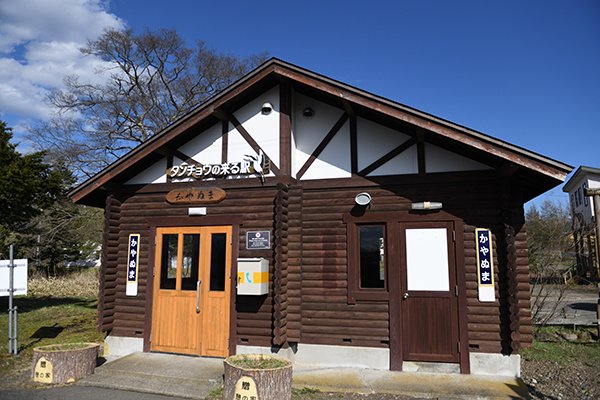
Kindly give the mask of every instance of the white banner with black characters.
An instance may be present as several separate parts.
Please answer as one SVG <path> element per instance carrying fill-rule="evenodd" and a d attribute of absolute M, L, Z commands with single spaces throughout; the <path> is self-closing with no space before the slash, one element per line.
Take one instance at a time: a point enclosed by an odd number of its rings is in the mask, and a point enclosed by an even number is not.
<path fill-rule="evenodd" d="M 478 293 L 479 301 L 484 302 L 495 302 L 494 276 L 492 236 L 490 229 L 477 228 L 475 231 L 476 240 L 477 260 Z"/>
<path fill-rule="evenodd" d="M 126 296 L 137 296 L 138 286 L 138 274 L 139 258 L 140 238 L 141 234 L 129 234 L 128 255 L 127 271 L 126 292 Z"/>

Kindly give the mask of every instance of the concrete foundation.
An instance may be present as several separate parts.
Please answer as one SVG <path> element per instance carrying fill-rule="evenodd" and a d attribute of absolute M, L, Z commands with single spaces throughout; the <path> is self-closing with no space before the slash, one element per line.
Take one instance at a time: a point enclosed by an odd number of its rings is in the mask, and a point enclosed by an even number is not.
<path fill-rule="evenodd" d="M 269 347 L 253 346 L 237 345 L 236 350 L 236 355 L 243 354 L 260 354 L 273 355 L 288 359 L 293 362 L 295 358 L 294 351 L 290 348 Z"/>
<path fill-rule="evenodd" d="M 298 344 L 297 346 L 285 348 L 237 345 L 235 354 L 273 354 L 290 360 L 295 364 L 316 365 L 326 368 L 364 368 L 380 370 L 389 370 L 390 349 L 349 346 Z M 520 378 L 520 355 L 505 356 L 500 354 L 478 353 L 470 353 L 470 367 L 472 375 L 483 375 L 513 377 Z M 108 335 L 105 340 L 104 355 L 114 359 L 133 353 L 143 351 L 143 339 Z M 406 372 L 420 372 L 450 374 L 460 373 L 459 364 L 412 362 L 404 361 L 402 369 Z"/>
<path fill-rule="evenodd" d="M 456 363 L 446 363 L 426 362 L 422 362 L 404 361 L 402 365 L 402 372 L 423 372 L 428 373 L 451 374 L 460 374 L 460 365 Z"/>
<path fill-rule="evenodd" d="M 513 355 L 507 356 L 499 354 L 477 353 L 470 353 L 470 364 L 471 374 L 476 375 L 487 375 L 513 377 L 520 378 L 520 355 Z"/>
<path fill-rule="evenodd" d="M 284 349 L 263 347 L 238 345 L 236 349 L 236 354 L 248 354 L 252 353 L 265 354 L 271 354 L 284 357 L 290 360 L 295 364 L 317 365 L 323 367 L 339 367 L 366 368 L 384 370 L 389 370 L 389 362 L 390 356 L 389 349 L 348 346 L 336 346 L 305 344 L 298 344 L 295 349 L 289 348 Z"/>
<path fill-rule="evenodd" d="M 112 358 L 116 358 L 121 357 L 137 352 L 143 352 L 143 338 L 138 338 L 115 336 L 110 335 L 105 338 L 104 351 L 104 357 L 108 356 Z"/>

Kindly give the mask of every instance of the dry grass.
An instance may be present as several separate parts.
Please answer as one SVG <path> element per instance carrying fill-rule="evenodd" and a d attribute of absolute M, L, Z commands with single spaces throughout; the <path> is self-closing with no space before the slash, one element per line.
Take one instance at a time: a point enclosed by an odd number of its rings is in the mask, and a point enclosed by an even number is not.
<path fill-rule="evenodd" d="M 72 298 L 75 297 L 82 298 L 96 298 L 98 294 L 98 268 L 92 268 L 60 277 L 47 279 L 41 275 L 36 274 L 29 279 L 28 286 L 28 295 L 34 297 Z"/>

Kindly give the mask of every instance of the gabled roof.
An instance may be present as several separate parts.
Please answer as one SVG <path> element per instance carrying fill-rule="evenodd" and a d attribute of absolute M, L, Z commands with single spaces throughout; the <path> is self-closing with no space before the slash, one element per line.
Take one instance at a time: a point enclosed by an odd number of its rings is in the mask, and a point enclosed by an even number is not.
<path fill-rule="evenodd" d="M 582 179 L 587 175 L 590 175 L 596 178 L 600 177 L 600 168 L 596 168 L 585 166 L 580 166 L 566 183 L 563 187 L 563 192 L 570 192 L 579 182 Z"/>
<path fill-rule="evenodd" d="M 196 125 L 218 120 L 219 109 L 225 106 L 239 105 L 252 94 L 281 82 L 286 82 L 337 101 L 340 105 L 344 104 L 420 128 L 439 137 L 444 140 L 459 143 L 476 151 L 486 153 L 505 162 L 508 170 L 525 169 L 535 174 L 535 179 L 531 179 L 534 185 L 541 179 L 544 183 L 539 185 L 538 190 L 532 192 L 531 196 L 537 195 L 562 182 L 571 170 L 571 166 L 471 129 L 365 91 L 278 59 L 272 58 L 243 77 L 187 115 L 181 118 L 143 144 L 137 147 L 74 189 L 70 194 L 74 202 L 97 205 L 103 204 L 100 200 L 109 192 L 106 187 L 133 166 L 140 166 L 150 156 L 164 153 L 164 147 L 180 135 Z"/>

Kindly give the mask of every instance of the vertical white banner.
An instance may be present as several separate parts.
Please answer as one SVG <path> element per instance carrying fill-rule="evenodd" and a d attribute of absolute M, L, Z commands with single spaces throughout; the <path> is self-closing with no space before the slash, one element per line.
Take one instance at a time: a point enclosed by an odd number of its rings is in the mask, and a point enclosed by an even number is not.
<path fill-rule="evenodd" d="M 492 233 L 489 229 L 478 228 L 475 230 L 477 257 L 478 296 L 480 302 L 495 302 L 494 272 L 493 259 Z"/>
<path fill-rule="evenodd" d="M 126 296 L 137 296 L 138 282 L 139 249 L 140 247 L 140 234 L 129 234 L 128 255 L 127 271 L 126 292 Z"/>

